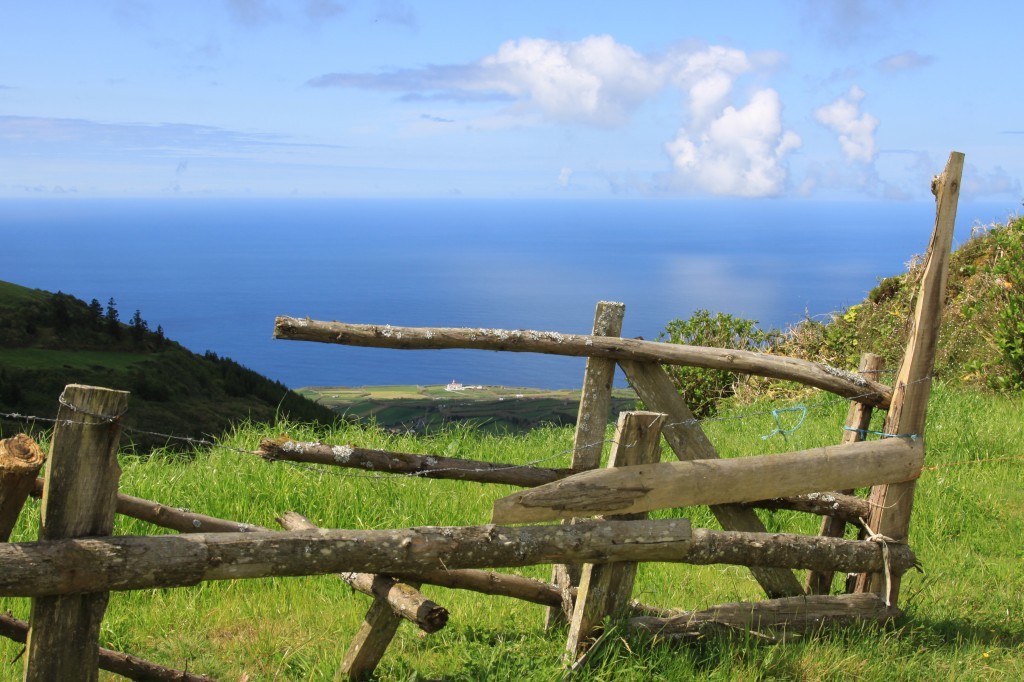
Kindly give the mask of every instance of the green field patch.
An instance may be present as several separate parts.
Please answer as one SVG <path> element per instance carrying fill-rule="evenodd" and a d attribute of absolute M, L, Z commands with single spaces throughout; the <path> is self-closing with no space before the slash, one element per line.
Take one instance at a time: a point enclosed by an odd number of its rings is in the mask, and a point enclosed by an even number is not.
<path fill-rule="evenodd" d="M 317 402 L 350 419 L 363 422 L 370 421 L 386 429 L 417 432 L 431 432 L 455 424 L 468 424 L 493 432 L 520 432 L 547 424 L 562 425 L 574 424 L 578 413 L 581 390 L 551 390 L 520 387 L 459 385 L 455 387 L 442 385 L 424 386 L 407 385 L 401 386 L 326 387 L 308 387 L 297 390 L 301 395 Z M 612 417 L 624 410 L 634 409 L 637 401 L 635 393 L 629 389 L 614 389 L 613 395 Z"/>
<path fill-rule="evenodd" d="M 70 369 L 110 369 L 121 370 L 133 367 L 152 358 L 150 354 L 118 352 L 54 350 L 29 348 L 19 349 L 0 349 L 0 366 L 31 370 Z"/>

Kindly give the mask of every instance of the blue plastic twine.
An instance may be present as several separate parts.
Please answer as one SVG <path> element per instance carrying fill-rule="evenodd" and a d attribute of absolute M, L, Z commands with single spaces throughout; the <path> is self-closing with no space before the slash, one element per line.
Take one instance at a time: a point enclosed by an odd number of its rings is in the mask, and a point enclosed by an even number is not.
<path fill-rule="evenodd" d="M 787 436 L 798 430 L 802 425 L 807 415 L 807 407 L 803 405 L 794 406 L 794 407 L 774 409 L 771 412 L 777 427 L 770 433 L 761 438 L 766 440 L 776 435 L 782 435 L 785 441 Z M 780 414 L 784 412 L 800 412 L 801 414 L 797 423 L 792 427 L 788 429 L 784 428 L 780 419 Z"/>

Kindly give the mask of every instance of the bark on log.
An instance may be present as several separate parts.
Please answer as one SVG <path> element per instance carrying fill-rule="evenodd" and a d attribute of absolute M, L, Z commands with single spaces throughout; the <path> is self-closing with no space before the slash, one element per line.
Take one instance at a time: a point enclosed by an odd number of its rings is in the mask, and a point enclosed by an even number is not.
<path fill-rule="evenodd" d="M 712 348 L 629 339 L 524 330 L 395 327 L 390 325 L 351 324 L 281 316 L 276 318 L 274 338 L 368 347 L 406 349 L 475 349 L 595 357 L 707 368 L 793 381 L 828 391 L 841 396 L 881 407 L 887 406 L 892 394 L 891 388 L 848 372 L 805 360 L 748 351 Z"/>
<path fill-rule="evenodd" d="M 924 445 L 920 440 L 889 439 L 786 453 L 730 459 L 671 462 L 583 472 L 553 483 L 514 493 L 493 503 L 492 521 L 498 523 L 519 523 L 608 514 L 634 513 L 666 508 L 750 501 L 838 488 L 867 486 L 875 483 L 905 481 L 916 478 L 922 469 Z"/>
<path fill-rule="evenodd" d="M 704 610 L 679 614 L 670 618 L 639 617 L 628 620 L 628 628 L 633 633 L 655 638 L 694 639 L 711 633 L 744 631 L 767 635 L 770 640 L 778 634 L 809 633 L 827 626 L 838 626 L 868 621 L 883 624 L 903 615 L 898 609 L 887 606 L 876 594 L 827 596 L 823 595 L 800 596 L 757 602 L 743 602 L 719 605 Z"/>
<path fill-rule="evenodd" d="M 9 538 L 44 460 L 44 454 L 37 444 L 27 434 L 18 434 L 12 437 L 0 440 L 0 542 L 6 542 Z"/>
<path fill-rule="evenodd" d="M 775 510 L 789 510 L 803 512 L 840 519 L 846 522 L 856 523 L 859 518 L 866 518 L 870 514 L 871 506 L 867 500 L 856 496 L 830 492 L 825 492 L 740 503 L 738 506 Z"/>
<path fill-rule="evenodd" d="M 213 682 L 213 678 L 167 667 L 134 656 L 100 647 L 98 655 L 99 668 L 133 680 L 152 682 Z M 28 631 L 28 623 L 0 613 L 0 635 L 17 642 L 25 643 Z"/>
<path fill-rule="evenodd" d="M 662 430 L 663 436 L 679 460 L 684 461 L 718 459 L 719 455 L 665 372 L 659 364 L 628 361 L 621 361 L 620 364 L 630 384 L 635 390 L 647 408 L 667 414 L 666 424 Z M 762 567 L 751 567 L 751 573 L 769 597 L 791 596 L 804 593 L 801 584 L 791 571 Z M 725 530 L 748 532 L 767 532 L 765 527 L 754 510 L 733 504 L 711 506 L 710 510 Z"/>
<path fill-rule="evenodd" d="M 569 469 L 548 469 L 521 465 L 503 464 L 430 455 L 429 456 L 362 448 L 349 445 L 329 445 L 316 442 L 299 442 L 284 437 L 276 439 L 265 439 L 261 441 L 258 454 L 266 458 L 362 469 L 368 471 L 421 476 L 425 478 L 449 479 L 532 487 L 563 478 L 574 472 Z"/>
<path fill-rule="evenodd" d="M 422 594 L 419 590 L 407 584 L 386 576 L 366 573 L 346 572 L 338 576 L 356 590 L 388 604 L 394 614 L 411 622 L 427 633 L 433 633 L 446 626 L 448 619 L 448 611 Z M 296 512 L 287 512 L 276 520 L 287 530 L 309 530 L 318 528 L 312 522 Z"/>
<path fill-rule="evenodd" d="M 444 569 L 509 567 L 566 562 L 608 563 L 617 561 L 710 563 L 865 572 L 885 570 L 881 543 L 797 535 L 691 530 L 685 518 L 664 520 L 584 522 L 567 526 L 502 527 L 490 525 L 466 527 L 426 527 L 396 530 L 333 530 L 90 538 L 31 543 L 0 543 L 0 596 L 33 596 L 194 585 L 202 581 L 355 572 L 399 575 Z M 916 562 L 907 545 L 889 544 L 891 573 L 900 575 Z"/>

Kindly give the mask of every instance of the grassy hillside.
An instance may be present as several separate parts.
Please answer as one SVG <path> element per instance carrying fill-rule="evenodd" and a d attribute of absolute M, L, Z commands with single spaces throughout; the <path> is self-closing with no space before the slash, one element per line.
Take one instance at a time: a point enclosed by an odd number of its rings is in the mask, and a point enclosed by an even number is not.
<path fill-rule="evenodd" d="M 15 413 L 52 418 L 56 415 L 57 400 L 65 384 L 80 383 L 130 391 L 129 411 L 125 418 L 129 437 L 141 449 L 164 445 L 167 439 L 142 431 L 198 437 L 221 433 L 240 420 L 251 419 L 272 422 L 279 416 L 329 424 L 337 415 L 231 360 L 212 353 L 197 355 L 165 337 L 160 327 L 153 331 L 138 311 L 124 324 L 112 301 L 105 307 L 95 300 L 88 304 L 66 294 L 35 290 L 0 281 L 0 413 Z M 0 419 L 0 429 L 5 436 L 25 428 L 24 422 Z"/>
<path fill-rule="evenodd" d="M 936 361 L 936 371 L 939 377 L 968 386 L 1001 390 L 1024 388 L 1024 217 L 1016 217 L 1003 224 L 977 229 L 971 238 L 952 253 L 946 299 Z M 904 351 L 909 330 L 908 322 L 922 272 L 922 258 L 916 255 L 908 264 L 908 272 L 881 280 L 864 301 L 825 319 L 808 319 L 789 331 L 775 350 L 780 353 L 822 361 L 837 367 L 856 368 L 861 352 L 871 352 L 881 355 L 890 369 L 896 369 Z"/>
<path fill-rule="evenodd" d="M 928 459 L 918 485 L 910 542 L 924 569 L 904 576 L 902 604 L 908 616 L 890 629 L 858 628 L 801 639 L 782 646 L 765 646 L 753 637 L 711 637 L 687 646 L 649 645 L 611 633 L 579 679 L 608 681 L 767 680 L 975 680 L 1015 682 L 1024 678 L 1024 574 L 1022 562 L 1024 464 L 1019 447 L 1024 397 L 963 391 L 939 385 L 929 410 Z M 188 588 L 113 593 L 101 633 L 102 645 L 224 680 L 331 680 L 371 601 L 332 576 L 207 583 Z M 288 510 L 298 510 L 323 527 L 370 528 L 486 523 L 493 501 L 511 491 L 510 487 L 381 475 L 341 469 L 330 472 L 262 460 L 228 448 L 197 450 L 194 457 L 121 457 L 123 492 L 212 515 L 276 528 L 274 517 Z M 448 628 L 426 637 L 404 623 L 379 668 L 380 680 L 560 680 L 565 629 L 542 630 L 543 608 L 509 599 L 426 586 L 424 592 L 451 612 Z M 247 450 L 283 429 L 296 439 L 516 463 L 548 458 L 544 466 L 568 465 L 572 428 L 541 428 L 516 437 L 495 437 L 465 427 L 417 438 L 343 423 L 332 429 L 280 424 L 244 426 L 219 441 L 226 447 Z M 765 403 L 730 412 L 704 425 L 710 438 L 726 457 L 835 444 L 841 439 L 846 403 L 811 404 L 804 426 L 788 437 L 761 438 L 776 427 Z M 693 609 L 762 595 L 747 571 L 735 566 L 641 565 L 635 596 L 650 605 Z M 760 512 L 769 529 L 817 533 L 819 519 L 790 512 Z M 21 680 L 20 645 L 0 639 L 0 682 Z M 39 503 L 31 501 L 12 540 L 36 538 Z M 705 507 L 657 512 L 691 518 L 696 527 L 717 527 Z M 162 532 L 119 516 L 117 534 Z M 0 598 L 0 608 L 25 618 L 29 600 Z M 551 568 L 542 566 L 516 571 L 547 580 Z"/>

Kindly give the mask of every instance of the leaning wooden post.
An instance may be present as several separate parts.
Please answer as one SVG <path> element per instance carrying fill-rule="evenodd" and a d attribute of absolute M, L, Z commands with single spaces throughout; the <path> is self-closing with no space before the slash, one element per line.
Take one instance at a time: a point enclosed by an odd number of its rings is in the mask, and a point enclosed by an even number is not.
<path fill-rule="evenodd" d="M 603 449 L 612 394 L 612 387 L 616 365 L 614 360 L 588 356 L 574 439 L 574 446 L 571 467 L 574 471 L 590 470 L 599 467 Z M 573 611 L 572 588 L 579 585 L 581 570 L 580 565 L 564 565 L 558 564 L 553 567 L 552 582 L 564 590 L 562 608 L 550 607 L 546 610 L 544 628 L 548 629 L 559 623 L 565 622 Z M 596 306 L 593 332 L 595 336 L 620 336 L 626 305 L 618 302 L 599 301 Z"/>
<path fill-rule="evenodd" d="M 659 365 L 653 363 L 620 360 L 620 364 L 629 382 L 643 402 L 646 408 L 667 414 L 668 422 L 662 431 L 666 440 L 680 461 L 689 461 L 705 459 L 717 459 L 719 455 L 665 372 Z M 803 586 L 791 570 L 761 566 L 753 566 L 751 572 L 768 596 L 773 598 L 803 594 Z M 731 504 L 711 505 L 711 511 L 726 531 L 767 532 L 765 527 L 753 509 Z"/>
<path fill-rule="evenodd" d="M 850 404 L 841 443 L 846 444 L 864 440 L 865 430 L 869 428 L 873 410 L 872 406 L 854 400 Z M 817 572 L 813 571 L 808 573 L 806 588 L 808 594 L 830 595 L 834 571 Z M 861 357 L 858 372 L 874 380 L 883 366 L 883 359 L 874 353 L 864 353 Z M 828 516 L 822 519 L 820 535 L 828 537 L 843 537 L 847 522 L 840 517 Z M 848 495 L 853 493 L 853 489 L 845 489 L 838 492 Z"/>
<path fill-rule="evenodd" d="M 0 440 L 0 542 L 5 542 L 9 539 L 25 501 L 33 489 L 38 472 L 43 463 L 44 457 L 41 449 L 28 435 L 18 434 L 10 438 Z"/>
<path fill-rule="evenodd" d="M 946 294 L 948 268 L 964 159 L 964 153 L 952 152 L 942 174 L 933 179 L 932 190 L 936 198 L 936 218 L 924 265 L 909 341 L 894 386 L 894 393 L 883 430 L 888 434 L 912 438 L 923 437 L 936 348 Z M 873 533 L 899 543 L 907 541 L 916 483 L 916 478 L 906 482 L 875 486 L 871 492 L 872 512 L 868 525 Z M 891 604 L 896 605 L 900 584 L 900 576 L 891 576 L 886 590 L 887 576 L 877 573 L 863 575 L 858 579 L 857 592 L 877 592 Z"/>
<path fill-rule="evenodd" d="M 120 418 L 127 408 L 128 392 L 78 385 L 68 385 L 61 396 L 57 420 L 54 428 L 44 486 L 40 540 L 55 540 L 88 536 L 106 536 L 112 533 L 120 469 L 116 459 L 121 429 Z M 28 682 L 59 680 L 98 680 L 99 630 L 108 600 L 108 592 L 33 598 L 27 647 L 28 655 L 24 679 Z"/>
<path fill-rule="evenodd" d="M 566 662 L 571 665 L 582 652 L 595 630 L 599 628 L 605 616 L 621 614 L 629 604 L 637 569 L 637 562 L 620 562 L 605 564 L 584 564 L 570 625 L 565 655 Z M 609 468 L 655 463 L 660 460 L 661 429 L 666 415 L 652 412 L 623 412 L 619 418 Z M 610 516 L 616 520 L 636 520 L 646 518 L 646 513 Z"/>

